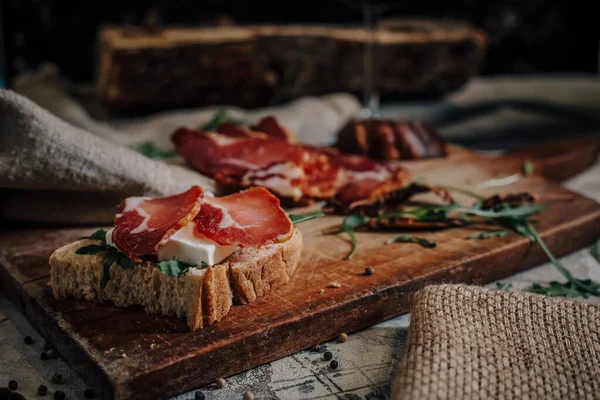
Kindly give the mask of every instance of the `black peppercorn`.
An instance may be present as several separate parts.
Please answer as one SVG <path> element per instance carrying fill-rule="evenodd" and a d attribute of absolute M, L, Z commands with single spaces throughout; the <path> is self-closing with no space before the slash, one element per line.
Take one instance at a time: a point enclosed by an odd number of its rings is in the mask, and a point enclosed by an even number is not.
<path fill-rule="evenodd" d="M 336 360 L 332 360 L 330 364 L 331 369 L 337 369 L 338 367 L 338 362 Z"/>
<path fill-rule="evenodd" d="M 24 343 L 30 345 L 34 343 L 33 338 L 30 336 L 25 336 L 24 339 Z"/>
<path fill-rule="evenodd" d="M 54 391 L 53 398 L 55 400 L 64 400 L 65 398 L 65 393 L 61 391 L 56 391 L 55 393 Z"/>
<path fill-rule="evenodd" d="M 201 391 L 196 391 L 195 394 L 195 400 L 205 400 L 205 396 L 203 392 Z"/>
<path fill-rule="evenodd" d="M 8 382 L 8 386 L 10 390 L 15 391 L 17 390 L 18 386 L 18 382 L 15 380 L 11 380 Z"/>
<path fill-rule="evenodd" d="M 90 399 L 96 398 L 95 397 L 95 392 L 91 389 L 87 388 L 89 389 L 85 389 L 84 394 L 85 398 Z"/>
<path fill-rule="evenodd" d="M 46 386 L 44 385 L 40 385 L 37 390 L 38 395 L 43 396 L 45 396 L 46 395 L 48 390 Z"/>
<path fill-rule="evenodd" d="M 52 376 L 51 381 L 53 383 L 58 384 L 62 383 L 62 375 L 57 373 Z"/>
<path fill-rule="evenodd" d="M 40 355 L 40 357 L 43 361 L 44 359 L 44 361 L 49 359 L 48 354 L 46 352 L 42 352 Z"/>
<path fill-rule="evenodd" d="M 328 361 L 332 359 L 332 353 L 329 351 L 328 351 L 324 353 L 324 359 Z"/>

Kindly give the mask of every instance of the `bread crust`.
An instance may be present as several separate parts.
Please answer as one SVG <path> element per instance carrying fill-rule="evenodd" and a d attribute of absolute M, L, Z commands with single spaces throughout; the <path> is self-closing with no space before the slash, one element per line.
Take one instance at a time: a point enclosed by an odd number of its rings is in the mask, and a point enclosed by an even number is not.
<path fill-rule="evenodd" d="M 78 248 L 98 242 L 87 239 L 77 241 L 57 249 L 51 256 L 49 261 L 51 269 L 50 282 L 54 297 L 60 299 L 72 297 L 100 303 L 110 301 L 121 307 L 140 305 L 150 314 L 174 315 L 180 318 L 186 318 L 188 325 L 192 331 L 218 322 L 227 314 L 233 303 L 244 304 L 251 302 L 288 282 L 299 261 L 303 245 L 301 232 L 295 227 L 292 237 L 284 243 L 269 245 L 259 249 L 240 249 L 221 263 L 204 269 L 192 268 L 185 274 L 179 277 L 167 276 L 161 273 L 154 263 L 146 262 L 126 270 L 113 264 L 110 270 L 110 279 L 105 289 L 100 289 L 100 282 L 103 272 L 104 257 L 100 254 L 92 255 L 81 255 L 74 253 Z"/>

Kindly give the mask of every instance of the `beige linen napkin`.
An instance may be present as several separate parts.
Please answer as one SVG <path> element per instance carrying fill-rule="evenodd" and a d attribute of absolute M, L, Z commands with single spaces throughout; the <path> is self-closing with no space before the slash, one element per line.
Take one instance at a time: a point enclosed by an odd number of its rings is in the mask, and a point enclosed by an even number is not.
<path fill-rule="evenodd" d="M 407 347 L 392 388 L 392 400 L 417 399 L 585 399 L 600 398 L 600 306 L 574 301 L 531 294 L 484 289 L 476 286 L 454 285 L 432 285 L 415 294 Z"/>

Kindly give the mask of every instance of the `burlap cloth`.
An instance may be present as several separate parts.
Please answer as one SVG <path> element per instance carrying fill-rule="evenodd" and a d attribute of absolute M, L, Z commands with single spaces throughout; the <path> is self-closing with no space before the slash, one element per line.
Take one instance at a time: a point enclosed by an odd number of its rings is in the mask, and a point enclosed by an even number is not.
<path fill-rule="evenodd" d="M 585 399 L 600 398 L 600 306 L 596 305 L 526 293 L 509 292 L 462 285 L 434 285 L 415 293 L 407 348 L 392 389 L 392 400 L 411 399 Z"/>

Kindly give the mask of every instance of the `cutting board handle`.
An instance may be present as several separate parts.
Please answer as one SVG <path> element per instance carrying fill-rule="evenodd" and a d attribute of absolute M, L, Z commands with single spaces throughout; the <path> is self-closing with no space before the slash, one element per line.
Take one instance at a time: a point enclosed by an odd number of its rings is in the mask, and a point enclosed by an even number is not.
<path fill-rule="evenodd" d="M 533 175 L 542 176 L 547 179 L 557 182 L 561 182 L 582 172 L 595 163 L 600 149 L 600 138 L 596 137 L 564 140 L 566 139 L 549 141 L 504 154 L 493 161 L 499 169 L 509 169 L 514 171 L 522 168 L 523 163 L 528 160 L 534 163 Z"/>

